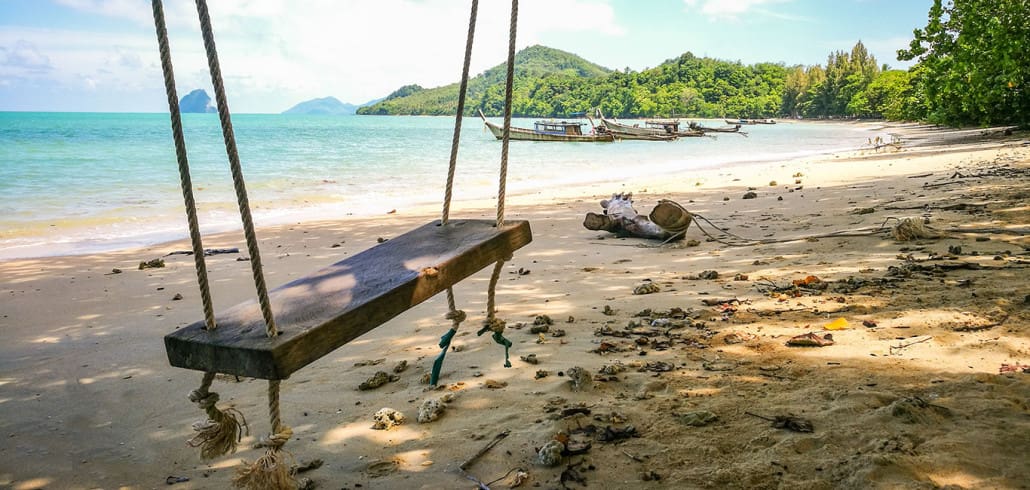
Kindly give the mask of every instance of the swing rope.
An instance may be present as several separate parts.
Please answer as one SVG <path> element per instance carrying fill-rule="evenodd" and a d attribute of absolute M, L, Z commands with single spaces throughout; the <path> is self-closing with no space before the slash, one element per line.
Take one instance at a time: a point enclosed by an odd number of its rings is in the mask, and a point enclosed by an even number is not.
<path fill-rule="evenodd" d="M 259 250 L 244 179 L 236 143 L 222 77 L 212 28 L 206 0 L 196 0 L 196 4 L 215 97 L 225 145 L 245 235 L 252 271 L 253 278 L 266 328 L 267 337 L 274 337 L 278 335 L 265 281 Z"/>
<path fill-rule="evenodd" d="M 255 231 L 233 129 L 206 0 L 195 0 L 224 141 L 248 248 L 255 286 L 268 337 L 274 337 L 278 335 L 266 285 Z M 184 140 L 163 8 L 161 0 L 151 0 L 163 69 L 182 188 L 204 309 L 207 330 L 215 330 L 216 325 Z M 292 436 L 292 428 L 282 423 L 280 405 L 280 380 L 268 380 L 268 403 L 271 432 L 256 445 L 267 448 L 265 454 L 252 464 L 246 464 L 238 470 L 232 485 L 241 488 L 296 488 L 291 462 L 293 456 L 281 449 Z M 235 451 L 240 438 L 240 427 L 247 428 L 243 415 L 231 407 L 223 411 L 216 408 L 219 396 L 209 390 L 217 374 L 205 371 L 200 387 L 190 393 L 190 399 L 207 412 L 208 420 L 193 425 L 198 434 L 188 442 L 191 446 L 201 447 L 202 458 L 212 458 Z M 496 227 L 503 226 L 510 131 L 518 0 L 512 0 L 512 5 L 505 101 L 505 118 L 499 182 Z M 461 125 L 467 89 L 468 75 L 479 0 L 472 0 L 468 34 L 441 224 L 448 224 Z M 505 367 L 511 367 L 507 352 L 512 343 L 503 337 L 504 322 L 496 318 L 495 290 L 504 264 L 511 256 L 495 263 L 489 286 L 486 324 L 479 334 L 492 330 L 494 340 L 505 347 Z M 441 340 L 443 350 L 433 368 L 434 385 L 448 347 L 460 324 L 466 317 L 465 312 L 456 308 L 453 288 L 447 288 L 448 317 L 453 326 Z"/>
<path fill-rule="evenodd" d="M 505 92 L 504 127 L 501 156 L 498 195 L 496 227 L 504 225 L 506 182 L 513 92 L 514 62 L 518 9 L 518 0 L 512 0 Z M 452 189 L 460 137 L 461 122 L 463 117 L 471 55 L 474 37 L 478 0 L 473 0 L 471 10 L 462 76 L 459 88 L 459 93 L 444 202 L 442 224 L 447 225 L 452 196 Z M 509 352 L 512 342 L 503 336 L 505 322 L 497 319 L 495 305 L 496 287 L 503 265 L 509 258 L 496 262 L 488 288 L 487 317 L 483 326 L 476 335 L 481 335 L 491 330 L 493 340 L 505 348 L 505 367 L 511 367 Z M 447 288 L 448 313 L 444 317 L 452 321 L 452 326 L 441 338 L 439 344 L 441 351 L 434 361 L 430 374 L 429 385 L 437 386 L 441 369 L 452 340 L 466 315 L 464 311 L 456 309 L 453 288 Z"/>
<path fill-rule="evenodd" d="M 170 113 L 173 136 L 180 176 L 180 183 L 184 199 L 196 270 L 204 312 L 206 329 L 213 330 L 217 327 L 215 320 L 200 230 L 198 220 L 183 132 L 165 19 L 161 0 L 152 0 L 152 7 Z M 200 447 L 202 459 L 212 459 L 225 454 L 234 453 L 241 436 L 241 428 L 247 430 L 246 420 L 240 412 L 233 408 L 223 410 L 217 409 L 219 394 L 209 391 L 216 373 L 205 372 L 200 387 L 189 394 L 189 399 L 200 407 L 208 416 L 207 420 L 194 423 L 193 428 L 196 433 L 187 443 L 193 447 Z"/>
<path fill-rule="evenodd" d="M 448 224 L 453 191 L 453 184 L 456 171 L 457 156 L 460 140 L 460 133 L 465 104 L 470 65 L 478 6 L 478 0 L 472 0 L 463 67 L 459 90 L 456 114 L 445 191 L 441 222 L 444 226 Z M 442 350 L 433 363 L 430 376 L 430 385 L 436 387 L 446 354 L 450 347 L 451 342 L 461 324 L 466 318 L 466 312 L 457 309 L 455 297 L 452 287 L 447 287 L 446 294 L 449 312 L 444 317 L 452 322 L 451 328 L 442 336 L 438 345 Z"/>

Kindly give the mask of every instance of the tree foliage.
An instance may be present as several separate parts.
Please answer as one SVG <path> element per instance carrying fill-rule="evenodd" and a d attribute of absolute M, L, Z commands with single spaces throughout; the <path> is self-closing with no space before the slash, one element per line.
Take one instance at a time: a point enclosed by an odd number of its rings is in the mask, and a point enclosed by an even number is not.
<path fill-rule="evenodd" d="M 517 54 L 512 109 L 514 116 L 563 116 L 599 109 L 607 115 L 621 118 L 661 116 L 724 117 L 802 117 L 806 118 L 881 117 L 893 120 L 925 120 L 948 125 L 1028 124 L 1030 113 L 1028 54 L 1030 50 L 1030 0 L 934 0 L 926 28 L 916 30 L 909 48 L 898 51 L 899 59 L 919 61 L 907 71 L 882 68 L 860 40 L 848 51 L 832 51 L 823 65 L 797 66 L 769 63 L 748 64 L 695 56 L 689 52 L 643 71 L 605 69 L 573 54 L 541 46 L 527 48 Z M 360 114 L 391 114 L 436 115 L 453 114 L 456 108 L 458 84 L 429 89 L 409 84 L 379 103 L 359 110 Z M 504 103 L 505 64 L 498 65 L 469 80 L 466 116 L 481 110 L 488 115 L 501 115 Z"/>
<path fill-rule="evenodd" d="M 951 125 L 977 124 L 981 125 L 1013 123 L 1026 126 L 1030 120 L 1030 95 L 1027 85 L 1030 80 L 1030 65 L 1027 61 L 1030 50 L 1030 0 L 934 0 L 926 27 L 914 30 L 914 37 L 908 49 L 898 50 L 899 60 L 918 60 L 914 81 L 924 97 L 927 117 L 932 122 Z"/>

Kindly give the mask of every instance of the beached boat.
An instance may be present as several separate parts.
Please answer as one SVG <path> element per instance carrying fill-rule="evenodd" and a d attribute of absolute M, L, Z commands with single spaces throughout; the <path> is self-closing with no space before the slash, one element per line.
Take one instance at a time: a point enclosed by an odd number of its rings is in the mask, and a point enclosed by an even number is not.
<path fill-rule="evenodd" d="M 737 125 L 735 124 L 746 125 L 771 124 L 776 124 L 775 119 L 746 119 L 742 118 L 737 120 L 723 120 L 728 124 Z"/>
<path fill-rule="evenodd" d="M 583 134 L 582 129 L 584 123 L 561 121 L 549 121 L 544 120 L 535 122 L 533 129 L 510 127 L 510 140 L 534 141 L 597 142 L 611 142 L 615 139 L 614 135 L 601 128 L 596 128 L 591 134 Z M 478 113 L 486 126 L 497 139 L 503 139 L 503 127 L 487 120 L 481 109 Z"/>
<path fill-rule="evenodd" d="M 689 125 L 690 128 L 696 131 L 706 132 L 733 133 L 740 132 L 741 124 L 737 123 L 727 126 L 715 127 L 711 127 L 703 126 L 697 123 L 691 122 Z"/>
<path fill-rule="evenodd" d="M 680 131 L 678 120 L 646 120 L 643 127 L 638 124 L 632 125 L 622 123 L 605 118 L 598 110 L 598 115 L 601 120 L 601 124 L 618 138 L 627 139 L 669 139 L 666 137 L 696 137 L 703 136 L 704 132 L 696 131 L 691 129 Z"/>

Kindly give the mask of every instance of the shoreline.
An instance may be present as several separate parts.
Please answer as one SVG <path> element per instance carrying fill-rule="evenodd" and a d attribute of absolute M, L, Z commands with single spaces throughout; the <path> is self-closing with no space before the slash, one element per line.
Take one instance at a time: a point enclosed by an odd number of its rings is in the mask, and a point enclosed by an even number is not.
<path fill-rule="evenodd" d="M 0 261 L 74 254 L 78 255 L 107 252 L 174 241 L 187 236 L 180 195 L 177 185 L 164 191 L 166 199 L 156 208 L 151 202 L 142 215 L 133 215 L 128 207 L 119 208 L 112 214 L 92 214 L 79 218 L 40 217 L 25 221 L 14 220 L 0 251 Z M 647 166 L 628 164 L 624 172 L 562 175 L 544 171 L 543 181 L 538 183 L 525 171 L 509 181 L 509 197 L 576 192 L 602 185 L 613 186 L 625 183 L 627 172 L 646 174 L 650 178 L 667 178 L 714 169 L 763 164 L 782 160 L 815 159 L 837 152 L 856 150 L 861 136 L 835 149 L 806 150 L 784 153 L 783 148 L 756 155 L 705 156 L 693 161 L 689 155 L 700 141 L 676 141 L 683 154 L 665 152 Z M 439 205 L 442 195 L 408 196 L 370 191 L 361 195 L 340 194 L 334 179 L 313 183 L 299 183 L 305 194 L 287 193 L 271 188 L 252 192 L 252 209 L 259 227 L 273 227 L 293 223 L 321 220 L 320 216 L 374 215 L 392 210 L 420 213 Z M 231 189 L 198 185 L 197 193 L 202 229 L 205 235 L 239 231 L 241 226 Z M 495 175 L 477 176 L 465 166 L 483 167 L 482 152 L 468 162 L 459 162 L 456 202 L 478 207 L 496 192 Z M 869 131 L 869 124 L 848 122 L 832 124 L 861 131 Z M 497 154 L 491 150 L 486 167 L 495 162 Z M 740 135 L 722 134 L 718 138 L 732 140 Z M 531 159 L 530 166 L 541 163 Z M 631 146 L 640 142 L 622 142 Z"/>
<path fill-rule="evenodd" d="M 530 220 L 535 240 L 506 263 L 498 290 L 498 315 L 507 322 L 513 368 L 504 369 L 502 348 L 475 333 L 485 316 L 487 269 L 455 286 L 459 307 L 469 314 L 444 365 L 440 389 L 430 390 L 418 380 L 430 369 L 446 326 L 446 300 L 440 294 L 322 358 L 283 382 L 283 420 L 295 433 L 286 447 L 300 463 L 318 458 L 326 464 L 305 474 L 326 488 L 456 488 L 467 484 L 457 467 L 505 428 L 511 435 L 468 469 L 483 481 L 494 480 L 517 466 L 529 473 L 529 484 L 555 488 L 570 465 L 597 488 L 637 488 L 658 484 L 672 488 L 1020 488 L 1030 477 L 1027 405 L 1030 375 L 1003 367 L 1030 365 L 1030 297 L 1027 187 L 1030 183 L 1030 150 L 1026 132 L 938 146 L 904 146 L 900 151 L 864 150 L 821 157 L 706 170 L 678 179 L 635 174 L 615 185 L 602 183 L 510 197 L 507 217 Z M 184 443 L 202 412 L 185 398 L 202 374 L 168 367 L 161 336 L 202 318 L 192 257 L 170 255 L 164 268 L 136 270 L 137 263 L 190 247 L 185 240 L 97 254 L 0 261 L 0 319 L 8 338 L 0 347 L 0 425 L 8 443 L 0 447 L 0 487 L 29 488 L 164 488 L 166 476 L 189 478 L 175 489 L 225 488 L 239 463 L 261 455 L 250 446 L 268 430 L 264 381 L 222 377 L 214 384 L 222 402 L 245 413 L 252 427 L 236 454 L 206 461 Z M 435 218 L 436 205 L 387 214 L 262 227 L 258 231 L 268 285 L 284 284 Z M 741 237 L 795 240 L 736 248 L 708 240 L 692 225 L 684 242 L 665 245 L 583 229 L 583 214 L 601 211 L 597 201 L 617 192 L 633 192 L 637 211 L 644 213 L 665 197 Z M 216 312 L 254 297 L 250 267 L 234 253 L 207 258 Z M 586 426 L 634 428 L 638 435 L 615 443 L 589 438 L 591 449 L 552 468 L 536 463 L 536 450 L 561 432 L 577 437 Z M 951 232 L 944 238 L 899 242 L 882 233 L 839 238 L 810 238 L 830 232 L 875 227 L 890 217 L 928 219 L 935 229 L 995 229 L 998 233 Z M 414 422 L 420 402 L 453 393 L 443 418 L 428 424 Z M 781 430 L 749 413 L 770 417 L 791 414 L 813 422 L 811 434 Z M 401 362 L 409 364 L 397 380 L 370 392 L 357 389 L 358 383 Z M 409 421 L 390 430 L 371 430 L 372 414 L 385 406 L 402 411 Z M 456 203 L 452 217 L 493 217 L 492 201 Z M 833 335 L 834 346 L 787 347 L 788 338 L 811 332 Z M 591 389 L 574 391 L 563 374 L 575 365 L 595 374 Z M 204 237 L 206 248 L 244 247 L 239 231 Z M 530 326 L 543 314 L 552 319 L 551 332 L 531 335 Z M 818 277 L 826 289 L 789 287 L 808 276 Z M 680 308 L 689 318 L 665 323 L 658 313 Z M 633 295 L 634 286 L 650 282 L 660 287 L 655 294 Z M 564 409 L 589 408 L 591 414 L 562 417 Z M 601 376 L 601 367 L 614 365 L 625 370 Z M 824 330 L 841 317 L 848 328 Z M 758 197 L 741 199 L 751 186 Z M 533 353 L 537 364 L 520 359 Z"/>

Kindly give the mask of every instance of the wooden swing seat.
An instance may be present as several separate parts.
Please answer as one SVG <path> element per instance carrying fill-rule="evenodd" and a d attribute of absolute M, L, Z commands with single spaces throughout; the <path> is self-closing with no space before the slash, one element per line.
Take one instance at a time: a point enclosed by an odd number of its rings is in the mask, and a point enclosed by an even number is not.
<path fill-rule="evenodd" d="M 529 221 L 510 221 L 498 228 L 493 220 L 450 220 L 446 226 L 434 221 L 271 291 L 269 295 L 279 334 L 275 339 L 267 337 L 265 324 L 258 303 L 252 300 L 235 306 L 216 316 L 217 329 L 207 330 L 202 320 L 164 336 L 169 363 L 176 367 L 272 380 L 286 379 L 290 374 L 493 263 L 510 258 L 515 251 L 532 241 Z"/>

